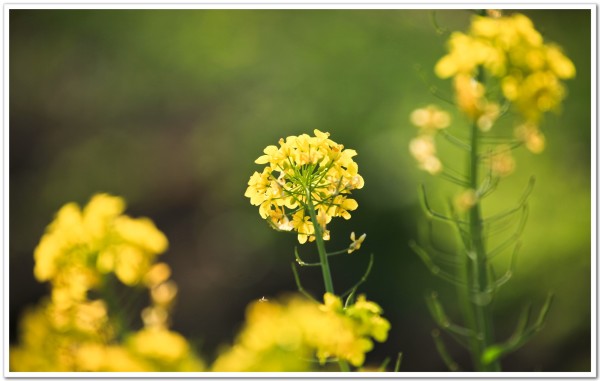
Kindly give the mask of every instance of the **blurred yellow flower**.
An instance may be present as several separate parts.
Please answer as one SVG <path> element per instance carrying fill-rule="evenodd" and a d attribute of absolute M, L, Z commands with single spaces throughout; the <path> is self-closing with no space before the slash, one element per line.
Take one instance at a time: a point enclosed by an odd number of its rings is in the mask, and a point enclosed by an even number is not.
<path fill-rule="evenodd" d="M 171 275 L 171 269 L 166 263 L 160 262 L 154 264 L 147 272 L 144 277 L 144 283 L 150 287 L 154 287 L 168 280 Z"/>
<path fill-rule="evenodd" d="M 35 265 L 34 274 L 39 281 L 50 281 L 52 287 L 50 299 L 44 300 L 34 309 L 27 311 L 21 320 L 19 345 L 10 348 L 10 370 L 16 371 L 201 371 L 205 366 L 182 335 L 169 330 L 170 312 L 177 294 L 177 285 L 170 279 L 170 268 L 165 263 L 155 263 L 156 257 L 168 248 L 167 238 L 146 218 L 134 219 L 121 214 L 126 206 L 122 198 L 98 193 L 82 210 L 74 203 L 67 204 L 61 208 L 41 239 L 34 253 Z M 142 311 L 143 330 L 130 331 L 122 316 L 123 311 L 114 310 L 125 306 L 119 304 L 114 294 L 123 290 L 114 286 L 113 274 L 124 286 L 135 286 L 142 282 L 149 288 L 152 305 Z"/>
<path fill-rule="evenodd" d="M 246 322 L 233 347 L 226 349 L 213 364 L 213 371 L 309 371 L 316 365 L 310 360 L 315 356 L 322 365 L 329 359 L 343 359 L 355 366 L 360 366 L 364 363 L 365 353 L 373 348 L 372 338 L 378 341 L 385 341 L 390 324 L 380 316 L 382 311 L 376 304 L 368 301 L 362 296 L 358 297 L 357 304 L 344 309 L 341 301 L 337 296 L 327 293 L 324 297 L 324 305 L 296 296 L 287 298 L 280 302 L 265 301 L 251 303 L 246 314 Z"/>
<path fill-rule="evenodd" d="M 153 302 L 158 305 L 170 305 L 176 297 L 178 289 L 176 284 L 171 280 L 159 284 L 151 289 L 151 297 Z"/>
<path fill-rule="evenodd" d="M 433 175 L 440 173 L 443 168 L 442 163 L 436 155 L 436 149 L 434 137 L 427 134 L 421 134 L 421 135 L 410 140 L 409 147 L 410 152 L 417 161 L 420 169 L 424 170 Z"/>
<path fill-rule="evenodd" d="M 454 205 L 458 212 L 464 212 L 470 209 L 477 203 L 478 199 L 476 192 L 472 189 L 466 189 L 458 194 L 454 199 Z"/>
<path fill-rule="evenodd" d="M 190 349 L 188 343 L 180 334 L 161 328 L 145 328 L 133 334 L 127 341 L 127 346 L 131 348 L 133 352 L 156 361 L 168 363 L 173 363 L 185 357 Z"/>
<path fill-rule="evenodd" d="M 490 169 L 493 174 L 500 177 L 505 177 L 509 175 L 514 171 L 515 167 L 515 161 L 513 157 L 511 148 L 507 145 L 501 144 L 503 145 L 499 145 L 490 153 L 489 162 Z"/>
<path fill-rule="evenodd" d="M 106 345 L 95 343 L 88 343 L 81 346 L 76 353 L 76 367 L 78 371 L 103 372 L 141 372 L 150 371 L 152 368 L 143 360 L 134 356 L 128 349 L 121 346 L 113 345 Z"/>
<path fill-rule="evenodd" d="M 479 82 L 475 87 L 468 84 L 480 75 L 483 69 L 492 76 L 499 79 L 503 96 L 514 104 L 525 121 L 537 122 L 545 112 L 557 110 L 566 94 L 565 90 L 560 80 L 574 78 L 576 68 L 555 44 L 544 44 L 543 38 L 529 18 L 521 14 L 516 13 L 510 16 L 498 17 L 474 16 L 468 34 L 457 32 L 451 35 L 448 42 L 448 54 L 441 58 L 435 66 L 435 73 L 442 78 L 453 77 L 458 107 L 476 122 L 486 105 L 482 103 L 485 96 L 485 90 Z M 489 130 L 492 120 L 485 120 L 482 129 Z"/>
<path fill-rule="evenodd" d="M 448 113 L 439 109 L 434 105 L 428 105 L 427 107 L 414 110 L 410 115 L 410 119 L 413 124 L 426 132 L 447 128 L 450 124 L 451 119 Z"/>
<path fill-rule="evenodd" d="M 68 203 L 59 210 L 54 221 L 49 225 L 34 252 L 35 265 L 34 274 L 39 281 L 54 281 L 62 272 L 74 267 L 89 268 L 92 263 L 100 273 L 114 272 L 121 281 L 129 285 L 137 284 L 148 270 L 156 255 L 166 250 L 168 243 L 166 238 L 154 225 L 150 220 L 144 218 L 136 219 L 121 215 L 126 204 L 123 199 L 105 194 L 96 194 L 82 211 L 75 203 Z"/>
<path fill-rule="evenodd" d="M 524 143 L 526 147 L 530 152 L 538 154 L 542 152 L 545 148 L 545 138 L 543 134 L 539 129 L 538 125 L 531 123 L 525 123 L 520 125 L 515 129 L 515 133 L 516 137 Z"/>

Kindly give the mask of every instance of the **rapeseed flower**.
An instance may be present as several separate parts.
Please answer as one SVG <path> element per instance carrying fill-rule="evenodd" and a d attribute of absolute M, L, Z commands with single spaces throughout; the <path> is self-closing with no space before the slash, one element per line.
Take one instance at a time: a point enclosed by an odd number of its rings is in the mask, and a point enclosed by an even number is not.
<path fill-rule="evenodd" d="M 344 308 L 340 299 L 333 294 L 325 293 L 323 305 L 295 295 L 279 301 L 258 300 L 249 305 L 246 314 L 246 322 L 232 347 L 225 350 L 214 363 L 213 370 L 218 371 L 309 371 L 316 365 L 311 359 L 316 357 L 322 365 L 330 359 L 344 360 L 355 366 L 360 366 L 364 363 L 365 353 L 371 350 L 373 346 L 372 340 L 385 341 L 390 327 L 389 322 L 381 316 L 382 310 L 377 304 L 366 300 L 365 296 L 360 296 L 354 305 Z"/>
<path fill-rule="evenodd" d="M 105 194 L 98 194 L 82 209 L 74 203 L 67 204 L 59 210 L 54 221 L 49 225 L 34 253 L 35 262 L 34 275 L 40 281 L 57 281 L 63 272 L 76 267 L 92 269 L 99 274 L 112 272 L 124 283 L 128 285 L 137 284 L 147 272 L 157 255 L 165 251 L 168 245 L 167 239 L 149 219 L 134 219 L 121 214 L 126 206 L 123 199 Z"/>
<path fill-rule="evenodd" d="M 413 124 L 419 128 L 419 133 L 417 137 L 412 139 L 409 144 L 409 150 L 413 157 L 417 160 L 419 168 L 433 175 L 440 173 L 443 169 L 442 163 L 436 154 L 436 150 L 435 136 L 439 131 L 448 127 L 451 121 L 450 115 L 446 112 L 437 108 L 435 105 L 430 105 L 415 110 L 410 114 L 410 119 Z"/>
<path fill-rule="evenodd" d="M 67 204 L 61 208 L 41 239 L 34 253 L 35 264 L 34 275 L 40 281 L 49 281 L 52 287 L 50 297 L 44 300 L 35 308 L 27 311 L 21 320 L 19 345 L 10 348 L 10 370 L 17 371 L 199 371 L 205 367 L 185 338 L 169 329 L 170 315 L 177 292 L 177 285 L 170 279 L 171 271 L 168 265 L 156 262 L 156 257 L 167 249 L 168 241 L 149 219 L 141 218 L 135 219 L 122 214 L 126 205 L 122 198 L 99 193 L 82 209 L 74 203 Z M 122 291 L 122 286 L 132 287 L 142 284 L 149 289 L 151 305 L 142 310 L 143 328 L 137 332 L 129 330 L 118 309 L 122 308 L 114 294 Z M 114 277 L 123 283 L 118 290 L 114 288 Z"/>
<path fill-rule="evenodd" d="M 566 90 L 561 81 L 575 77 L 575 67 L 570 59 L 566 57 L 558 46 L 544 43 L 542 35 L 536 30 L 530 19 L 523 15 L 517 13 L 509 16 L 499 17 L 474 16 L 468 33 L 455 32 L 450 37 L 448 44 L 448 53 L 436 63 L 435 72 L 441 78 L 454 77 L 454 85 L 458 107 L 484 130 L 489 130 L 494 118 L 481 121 L 477 121 L 485 112 L 488 101 L 484 86 L 476 80 L 484 73 L 499 80 L 502 96 L 513 104 L 525 122 L 538 124 L 545 112 L 559 110 L 562 101 L 566 95 Z"/>
<path fill-rule="evenodd" d="M 512 151 L 510 146 L 503 144 L 496 146 L 489 156 L 489 166 L 492 173 L 493 174 L 500 177 L 506 177 L 514 171 L 515 167 L 515 161 L 512 155 Z"/>
<path fill-rule="evenodd" d="M 299 243 L 315 240 L 315 224 L 319 224 L 325 240 L 330 237 L 326 227 L 333 217 L 351 218 L 350 212 L 358 207 L 357 201 L 349 197 L 353 190 L 364 187 L 364 180 L 358 173 L 358 165 L 353 159 L 357 152 L 329 139 L 329 134 L 314 129 L 315 137 L 305 134 L 279 139 L 279 147 L 272 145 L 266 147 L 263 155 L 256 159 L 255 163 L 268 165 L 260 172 L 256 172 L 250 177 L 245 195 L 252 205 L 258 206 L 260 216 L 265 219 L 276 229 L 286 231 L 297 231 Z M 314 208 L 317 221 L 311 221 L 310 208 Z"/>
<path fill-rule="evenodd" d="M 347 251 L 348 253 L 349 254 L 357 250 L 359 250 L 362 244 L 366 238 L 366 233 L 362 234 L 357 240 L 355 233 L 351 232 L 350 238 L 352 242 L 351 243 Z"/>

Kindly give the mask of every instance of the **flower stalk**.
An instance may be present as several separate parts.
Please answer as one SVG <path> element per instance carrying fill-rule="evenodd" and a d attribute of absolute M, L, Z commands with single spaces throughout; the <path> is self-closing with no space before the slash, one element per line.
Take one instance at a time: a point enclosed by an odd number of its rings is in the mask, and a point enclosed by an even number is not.
<path fill-rule="evenodd" d="M 319 256 L 320 266 L 324 282 L 325 291 L 332 294 L 335 294 L 327 253 L 325 247 L 321 225 L 318 223 L 313 223 L 315 232 L 315 238 Z M 306 207 L 308 210 L 311 221 L 317 221 L 317 218 L 311 196 L 311 190 L 307 188 L 306 193 Z"/>
<path fill-rule="evenodd" d="M 335 216 L 347 220 L 351 218 L 350 212 L 358 207 L 357 202 L 351 198 L 353 190 L 362 189 L 365 180 L 358 174 L 358 166 L 353 159 L 357 152 L 329 139 L 329 134 L 314 129 L 314 137 L 305 134 L 279 139 L 279 147 L 272 145 L 265 148 L 264 155 L 255 160 L 256 164 L 268 164 L 261 172 L 256 172 L 251 176 L 245 194 L 252 204 L 259 207 L 259 213 L 275 230 L 296 232 L 299 244 L 315 241 L 319 258 L 319 262 L 304 262 L 295 249 L 295 261 L 299 266 L 320 266 L 325 289 L 324 304 L 319 307 L 323 310 L 333 312 L 337 315 L 347 315 L 357 322 L 368 322 L 373 325 L 372 337 L 378 341 L 386 340 L 389 322 L 379 316 L 381 309 L 375 303 L 365 301 L 364 294 L 355 298 L 357 287 L 363 283 L 372 266 L 372 256 L 365 274 L 355 286 L 340 296 L 336 295 L 328 257 L 358 251 L 367 234 L 356 237 L 355 232 L 350 235 L 351 242 L 347 248 L 328 253 L 324 243 L 331 238 L 327 225 Z M 331 345 L 336 349 L 317 346 L 316 355 L 322 365 L 326 361 L 337 361 L 342 372 L 352 371 L 350 366 L 361 367 L 364 361 L 364 353 L 372 348 L 371 342 L 363 337 L 365 332 L 361 332 L 353 343 Z M 292 263 L 292 270 L 299 291 L 314 302 L 319 299 L 313 297 L 302 287 L 296 266 Z M 349 339 L 341 336 L 332 341 Z M 340 299 L 349 294 L 344 304 Z M 365 314 L 367 308 L 372 312 Z"/>
<path fill-rule="evenodd" d="M 501 371 L 500 364 L 497 360 L 487 364 L 483 363 L 482 357 L 485 349 L 494 342 L 494 334 L 491 310 L 491 300 L 480 297 L 490 291 L 488 272 L 488 259 L 483 238 L 483 223 L 480 200 L 476 200 L 474 204 L 469 210 L 469 220 L 468 237 L 470 237 L 469 248 L 472 257 L 467 256 L 468 269 L 464 273 L 468 277 L 463 281 L 468 285 L 466 289 L 469 300 L 468 306 L 473 309 L 472 313 L 467 312 L 466 315 L 474 316 L 475 324 L 473 329 L 476 334 L 470 341 L 472 357 L 477 370 L 482 371 Z M 479 158 L 478 150 L 479 144 L 479 127 L 474 123 L 471 128 L 471 150 L 469 156 L 469 181 L 470 189 L 478 189 L 479 185 L 478 180 Z M 475 288 L 472 296 L 471 287 Z"/>
<path fill-rule="evenodd" d="M 528 211 L 526 202 L 533 182 L 529 184 L 517 207 L 491 216 L 483 216 L 482 200 L 496 190 L 499 182 L 514 171 L 516 164 L 511 152 L 521 146 L 536 154 L 543 151 L 545 139 L 540 127 L 545 113 L 558 110 L 566 92 L 561 80 L 575 76 L 575 67 L 556 44 L 547 43 L 526 16 L 517 13 L 503 17 L 500 11 L 480 11 L 473 17 L 469 32 L 453 32 L 448 42 L 449 52 L 437 62 L 434 69 L 437 77 L 453 79 L 454 105 L 469 122 L 466 141 L 446 131 L 451 125 L 449 114 L 433 105 L 412 111 L 410 120 L 419 130 L 418 136 L 411 140 L 409 150 L 421 169 L 459 186 L 461 190 L 455 197 L 449 215 L 431 209 L 423 187 L 423 207 L 431 219 L 455 226 L 459 237 L 460 247 L 453 253 L 439 248 L 431 242 L 424 245 L 411 241 L 410 245 L 433 274 L 453 284 L 458 292 L 464 328 L 450 321 L 435 293 L 426 301 L 438 327 L 469 350 L 475 371 L 501 371 L 500 358 L 521 346 L 543 326 L 552 298 L 548 297 L 536 322 L 529 325 L 529 314 L 524 314 L 513 336 L 503 343 L 495 342 L 492 306 L 495 292 L 510 279 Z M 462 174 L 446 165 L 437 153 L 436 136 L 441 136 L 466 154 L 466 172 Z M 506 133 L 494 134 L 500 127 L 498 121 L 506 112 L 513 112 L 520 119 L 514 127 L 514 139 L 506 138 Z M 491 259 L 513 247 L 510 266 L 502 277 L 496 279 Z M 500 242 L 489 241 L 487 234 L 500 226 L 510 226 L 516 219 L 515 229 Z M 436 332 L 433 336 L 440 355 L 451 370 L 458 368 Z"/>

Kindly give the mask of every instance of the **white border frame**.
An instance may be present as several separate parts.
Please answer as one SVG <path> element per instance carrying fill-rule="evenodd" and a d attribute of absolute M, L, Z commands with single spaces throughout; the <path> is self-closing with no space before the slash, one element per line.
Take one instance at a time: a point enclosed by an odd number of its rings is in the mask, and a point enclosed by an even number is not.
<path fill-rule="evenodd" d="M 337 372 L 327 373 L 306 372 L 296 373 L 257 373 L 253 372 L 241 373 L 205 372 L 184 373 L 176 372 L 111 373 L 101 372 L 73 373 L 51 372 L 12 372 L 8 370 L 9 341 L 5 337 L 9 330 L 8 317 L 8 298 L 9 276 L 8 271 L 2 271 L 2 284 L 4 288 L 1 299 L 3 310 L 3 365 L 3 376 L 7 378 L 56 378 L 60 379 L 101 378 L 127 379 L 134 378 L 162 379 L 167 378 L 236 379 L 250 378 L 273 379 L 281 378 L 296 379 L 353 379 L 376 378 L 390 379 L 407 378 L 421 379 L 432 378 L 509 378 L 528 379 L 597 378 L 597 231 L 597 150 L 598 145 L 597 128 L 597 3 L 551 4 L 541 1 L 531 1 L 527 3 L 506 3 L 502 2 L 486 3 L 483 8 L 526 9 L 589 9 L 591 13 L 591 78 L 592 82 L 591 107 L 591 224 L 591 278 L 592 282 L 591 303 L 591 372 L 507 372 L 497 373 L 475 372 L 417 372 L 383 373 L 376 372 L 348 373 Z M 473 2 L 453 3 L 446 1 L 434 3 L 401 3 L 394 1 L 378 1 L 373 3 L 332 0 L 327 2 L 313 1 L 304 1 L 283 3 L 271 0 L 259 2 L 247 0 L 199 3 L 185 0 L 172 4 L 131 1 L 126 3 L 110 0 L 96 3 L 76 1 L 55 2 L 48 0 L 40 0 L 32 3 L 18 2 L 4 3 L 2 23 L 3 41 L 2 70 L 3 102 L 2 106 L 3 120 L 2 191 L 1 222 L 4 270 L 9 268 L 9 109 L 9 64 L 8 60 L 9 42 L 9 12 L 13 9 L 217 9 L 280 9 L 285 10 L 308 9 L 471 9 L 482 3 Z"/>

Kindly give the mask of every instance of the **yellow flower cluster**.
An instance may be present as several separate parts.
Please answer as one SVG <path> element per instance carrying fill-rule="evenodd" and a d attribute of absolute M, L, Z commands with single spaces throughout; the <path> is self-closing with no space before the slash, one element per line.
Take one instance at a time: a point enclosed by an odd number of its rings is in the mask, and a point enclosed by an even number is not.
<path fill-rule="evenodd" d="M 481 70 L 498 80 L 503 97 L 514 105 L 525 123 L 536 128 L 545 112 L 558 109 L 566 93 L 561 81 L 575 76 L 575 66 L 562 52 L 558 46 L 551 44 L 545 44 L 541 35 L 535 28 L 530 19 L 520 13 L 504 17 L 490 17 L 474 16 L 469 33 L 454 32 L 448 42 L 449 53 L 438 61 L 435 67 L 436 74 L 442 78 L 453 77 L 457 103 L 460 109 L 484 130 L 489 129 L 498 115 L 498 104 L 487 99 L 485 86 L 476 79 L 483 74 Z M 539 140 L 540 131 L 533 134 L 521 134 L 519 138 Z M 539 149 L 539 145 L 525 140 L 528 146 L 533 145 Z"/>
<path fill-rule="evenodd" d="M 74 282 L 68 277 L 63 281 L 64 276 L 71 271 L 86 274 L 76 285 L 81 293 L 97 284 L 99 275 L 113 272 L 125 285 L 136 285 L 146 273 L 157 255 L 165 251 L 168 245 L 167 239 L 154 225 L 149 219 L 144 218 L 134 219 L 122 214 L 125 208 L 125 203 L 121 198 L 103 194 L 94 195 L 83 211 L 74 203 L 67 204 L 61 208 L 43 236 L 34 253 L 35 262 L 34 275 L 40 281 L 52 281 L 54 286 L 65 284 L 75 288 Z M 82 268 L 88 271 L 82 272 Z"/>
<path fill-rule="evenodd" d="M 366 300 L 364 296 L 360 296 L 355 304 L 343 309 L 341 299 L 329 293 L 324 296 L 325 304 L 319 304 L 298 296 L 293 296 L 281 302 L 274 302 L 262 300 L 252 303 L 247 310 L 245 324 L 234 345 L 223 353 L 214 363 L 213 370 L 218 371 L 308 371 L 316 365 L 312 360 L 315 355 L 322 365 L 329 359 L 338 359 L 345 360 L 356 366 L 361 366 L 365 359 L 365 353 L 371 350 L 373 345 L 372 339 L 382 342 L 386 340 L 390 324 L 381 315 L 382 309 L 376 304 Z"/>
<path fill-rule="evenodd" d="M 156 263 L 156 256 L 166 250 L 168 243 L 166 238 L 148 218 L 134 219 L 122 214 L 125 207 L 123 199 L 105 194 L 98 194 L 82 209 L 72 202 L 61 208 L 41 239 L 34 253 L 35 264 L 34 275 L 40 281 L 50 281 L 52 288 L 50 297 L 25 314 L 21 323 L 20 345 L 10 350 L 10 368 L 14 371 L 125 371 L 200 370 L 204 367 L 182 336 L 169 330 L 169 315 L 178 289 L 170 279 L 170 269 L 165 263 Z M 110 309 L 124 307 L 116 303 L 117 298 L 123 298 L 124 287 L 131 287 L 142 284 L 149 289 L 152 305 L 141 312 L 145 328 L 137 332 L 128 332 L 119 311 Z M 122 282 L 117 286 L 114 277 Z"/>
<path fill-rule="evenodd" d="M 179 334 L 164 328 L 146 328 L 128 335 L 121 342 L 111 334 L 113 327 L 108 323 L 107 314 L 82 313 L 79 318 L 97 322 L 96 331 L 85 333 L 72 328 L 58 326 L 53 317 L 52 302 L 46 301 L 25 313 L 20 323 L 20 345 L 11 348 L 9 358 L 10 370 L 14 372 L 143 372 L 170 371 L 201 371 L 205 369 L 204 363 L 194 354 L 186 340 Z"/>
<path fill-rule="evenodd" d="M 451 119 L 449 114 L 433 105 L 430 105 L 423 108 L 417 109 L 412 112 L 410 118 L 412 123 L 419 128 L 419 132 L 418 136 L 410 141 L 409 149 L 413 157 L 417 160 L 420 169 L 424 170 L 432 174 L 437 174 L 441 172 L 443 168 L 442 164 L 436 153 L 435 136 L 439 130 L 445 129 L 450 125 Z"/>
<path fill-rule="evenodd" d="M 348 197 L 352 190 L 363 188 L 364 180 L 358 173 L 358 164 L 352 159 L 357 153 L 329 139 L 329 134 L 314 129 L 315 137 L 305 134 L 279 139 L 279 147 L 271 145 L 264 149 L 264 153 L 254 163 L 267 165 L 262 172 L 255 172 L 250 178 L 245 196 L 249 198 L 252 205 L 259 206 L 259 214 L 278 230 L 298 232 L 298 242 L 303 243 L 315 240 L 315 222 L 319 224 L 326 240 L 330 237 L 326 226 L 333 217 L 351 218 L 350 212 L 358 207 L 357 201 Z M 313 207 L 317 221 L 311 221 L 310 211 Z"/>

